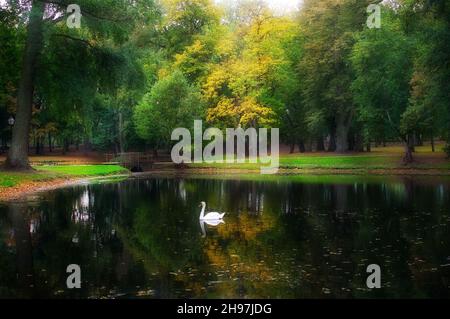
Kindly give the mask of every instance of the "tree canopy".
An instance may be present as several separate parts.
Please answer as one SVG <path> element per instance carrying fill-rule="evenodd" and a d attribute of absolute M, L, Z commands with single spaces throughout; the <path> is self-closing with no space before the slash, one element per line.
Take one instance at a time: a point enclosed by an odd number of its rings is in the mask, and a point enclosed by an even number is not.
<path fill-rule="evenodd" d="M 7 164 L 11 168 L 28 168 L 29 144 L 39 153 L 59 147 L 66 151 L 71 147 L 120 153 L 129 150 L 159 149 L 171 147 L 171 131 L 177 127 L 192 127 L 194 119 L 204 119 L 209 125 L 221 128 L 280 127 L 283 142 L 304 151 L 323 151 L 340 152 L 370 150 L 370 143 L 400 142 L 405 145 L 405 163 L 413 160 L 414 147 L 425 139 L 450 141 L 450 69 L 449 64 L 450 22 L 450 0 L 402 0 L 382 1 L 340 0 L 305 0 L 298 12 L 281 15 L 274 12 L 262 1 L 237 1 L 232 5 L 220 5 L 211 0 L 78 1 L 81 11 L 80 29 L 67 26 L 69 1 L 8 1 L 1 4 L 0 19 L 0 136 L 4 148 L 11 140 Z M 381 7 L 381 27 L 370 28 L 366 23 L 371 3 Z M 12 115 L 16 121 L 12 133 L 7 121 Z"/>

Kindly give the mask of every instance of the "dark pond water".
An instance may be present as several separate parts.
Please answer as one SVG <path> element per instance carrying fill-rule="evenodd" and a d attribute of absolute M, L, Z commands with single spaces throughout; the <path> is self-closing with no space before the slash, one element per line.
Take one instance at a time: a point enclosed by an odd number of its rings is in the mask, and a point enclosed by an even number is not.
<path fill-rule="evenodd" d="M 279 177 L 262 180 L 175 178 L 134 179 L 121 182 L 67 188 L 0 206 L 0 297 L 87 298 L 382 298 L 450 298 L 450 181 L 435 179 L 400 179 L 344 177 Z M 200 201 L 207 201 L 209 210 L 227 212 L 224 224 L 215 227 L 199 224 Z M 77 264 L 81 266 L 82 289 L 69 290 L 66 285 L 68 264 Z M 379 264 L 382 274 L 382 288 L 374 290 L 366 288 L 367 268 L 371 264 Z"/>

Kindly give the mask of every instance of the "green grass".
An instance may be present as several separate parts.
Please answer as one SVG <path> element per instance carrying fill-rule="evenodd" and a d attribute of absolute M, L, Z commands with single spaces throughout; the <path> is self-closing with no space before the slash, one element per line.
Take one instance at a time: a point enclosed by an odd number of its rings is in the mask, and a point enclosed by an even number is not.
<path fill-rule="evenodd" d="M 38 171 L 55 173 L 73 176 L 102 176 L 126 173 L 127 171 L 126 169 L 118 165 L 62 165 L 60 166 L 41 166 L 35 167 Z"/>
<path fill-rule="evenodd" d="M 50 180 L 56 178 L 55 174 L 45 174 L 40 172 L 32 173 L 18 173 L 6 172 L 0 171 L 0 188 L 14 187 L 15 186 L 22 183 L 27 182 L 43 181 Z"/>
<path fill-rule="evenodd" d="M 31 173 L 21 173 L 0 171 L 0 188 L 6 188 L 13 187 L 26 182 L 47 181 L 59 178 L 70 177 L 85 177 L 106 176 L 124 174 L 128 173 L 128 170 L 118 165 L 64 165 L 60 166 L 35 166 L 36 171 Z"/>
<path fill-rule="evenodd" d="M 416 162 L 404 167 L 402 160 L 402 154 L 382 154 L 360 155 L 321 155 L 317 156 L 305 155 L 285 155 L 280 157 L 280 169 L 294 169 L 313 170 L 318 169 L 345 170 L 349 170 L 353 169 L 357 170 L 394 169 L 403 169 L 407 168 L 414 169 L 437 169 L 446 170 L 450 169 L 450 161 L 443 161 L 436 162 L 430 157 L 432 153 L 427 154 L 416 154 Z M 267 164 L 254 164 L 250 163 L 238 164 L 216 163 L 210 164 L 205 163 L 201 164 L 193 164 L 189 167 L 196 168 L 231 169 L 258 170 L 263 166 L 267 166 Z"/>
<path fill-rule="evenodd" d="M 318 168 L 348 169 L 359 168 L 392 168 L 398 165 L 398 160 L 392 157 L 386 156 L 337 156 L 315 157 L 308 156 L 300 157 L 287 156 L 280 159 L 280 167 L 285 168 L 301 168 L 305 169 Z"/>
<path fill-rule="evenodd" d="M 387 156 L 336 156 L 292 156 L 282 156 L 280 159 L 280 168 L 293 169 L 346 169 L 381 168 L 393 168 L 399 166 L 399 160 L 393 157 Z M 191 167 L 202 168 L 249 169 L 260 169 L 261 164 L 253 164 L 249 163 L 241 164 L 229 164 L 215 163 L 213 164 L 195 164 Z"/>

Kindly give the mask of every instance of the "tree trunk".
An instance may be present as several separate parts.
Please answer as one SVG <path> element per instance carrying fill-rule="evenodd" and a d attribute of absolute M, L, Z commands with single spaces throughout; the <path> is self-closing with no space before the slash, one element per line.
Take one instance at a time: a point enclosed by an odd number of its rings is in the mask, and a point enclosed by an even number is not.
<path fill-rule="evenodd" d="M 123 123 L 123 118 L 122 113 L 119 109 L 118 124 L 118 133 L 119 149 L 120 153 L 124 153 L 124 141 L 123 130 L 124 132 Z"/>
<path fill-rule="evenodd" d="M 324 140 L 322 136 L 320 136 L 317 138 L 316 151 L 319 152 L 323 152 L 325 149 Z"/>
<path fill-rule="evenodd" d="M 52 139 L 50 131 L 48 134 L 48 142 L 49 152 L 51 153 L 53 152 L 52 143 Z"/>
<path fill-rule="evenodd" d="M 17 101 L 16 122 L 13 131 L 12 142 L 5 165 L 6 169 L 21 170 L 28 170 L 32 168 L 29 164 L 28 153 L 30 124 L 32 112 L 32 105 L 35 82 L 35 70 L 36 64 L 43 42 L 43 19 L 45 4 L 39 0 L 34 0 L 32 6 L 27 29 L 27 35 L 23 61 L 21 77 L 18 90 Z"/>
<path fill-rule="evenodd" d="M 413 154 L 412 147 L 408 144 L 406 144 L 405 149 L 405 154 L 403 160 L 403 161 L 405 164 L 409 164 L 413 162 L 413 157 L 412 152 Z"/>
<path fill-rule="evenodd" d="M 45 136 L 42 136 L 40 139 L 40 144 L 41 148 L 40 153 L 43 155 L 45 155 Z"/>
<path fill-rule="evenodd" d="M 35 153 L 36 155 L 40 155 L 41 152 L 40 147 L 41 149 L 40 144 L 40 139 L 41 138 L 37 137 L 35 139 Z"/>
<path fill-rule="evenodd" d="M 335 130 L 333 129 L 330 135 L 330 141 L 328 147 L 328 152 L 335 152 L 336 150 L 336 139 Z"/>
<path fill-rule="evenodd" d="M 432 133 L 431 138 L 431 142 L 432 152 L 435 153 L 435 145 L 434 136 Z"/>
<path fill-rule="evenodd" d="M 414 143 L 414 139 L 412 136 L 408 136 L 406 137 L 405 148 L 405 154 L 403 160 L 404 164 L 409 164 L 413 162 Z"/>
<path fill-rule="evenodd" d="M 119 144 L 117 139 L 114 143 L 114 152 L 116 155 L 121 154 Z"/>
<path fill-rule="evenodd" d="M 313 147 L 313 143 L 312 139 L 309 139 L 306 144 L 305 147 L 305 151 L 308 152 L 312 152 Z"/>
<path fill-rule="evenodd" d="M 354 150 L 357 152 L 364 152 L 364 139 L 361 133 L 356 133 L 355 136 L 355 141 Z"/>
<path fill-rule="evenodd" d="M 293 154 L 295 151 L 295 143 L 291 143 L 290 146 L 290 154 Z"/>
<path fill-rule="evenodd" d="M 303 140 L 301 140 L 298 142 L 299 152 L 301 153 L 305 153 L 306 151 L 306 149 L 305 144 Z"/>
<path fill-rule="evenodd" d="M 91 144 L 89 136 L 86 135 L 83 142 L 83 150 L 85 155 L 87 155 L 92 149 L 92 144 Z"/>
<path fill-rule="evenodd" d="M 63 155 L 67 155 L 66 154 L 69 150 L 69 142 L 67 138 L 64 138 L 63 143 Z"/>
<path fill-rule="evenodd" d="M 356 145 L 356 139 L 355 134 L 353 134 L 349 133 L 348 136 L 348 150 L 351 151 L 355 151 Z"/>
<path fill-rule="evenodd" d="M 350 128 L 348 123 L 350 122 L 344 117 L 346 116 L 343 115 L 338 115 L 336 118 L 336 150 L 334 150 L 338 153 L 343 153 L 348 151 L 349 149 L 348 133 Z"/>
<path fill-rule="evenodd" d="M 423 139 L 421 134 L 417 133 L 413 136 L 415 136 L 415 144 L 413 145 L 418 146 L 423 146 Z"/>

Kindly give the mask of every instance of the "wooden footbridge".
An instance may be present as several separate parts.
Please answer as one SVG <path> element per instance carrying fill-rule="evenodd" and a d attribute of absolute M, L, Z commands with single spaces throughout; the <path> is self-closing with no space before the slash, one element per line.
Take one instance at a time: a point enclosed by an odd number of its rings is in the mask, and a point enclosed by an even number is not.
<path fill-rule="evenodd" d="M 152 168 L 156 161 L 155 155 L 149 153 L 139 152 L 130 152 L 128 153 L 106 154 L 105 155 L 106 162 L 111 163 L 115 163 L 127 168 L 133 171 L 139 172 L 145 169 Z"/>

